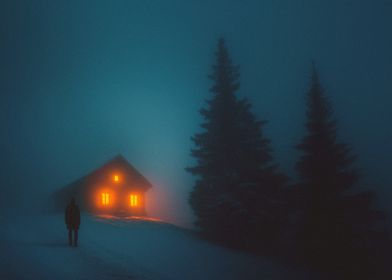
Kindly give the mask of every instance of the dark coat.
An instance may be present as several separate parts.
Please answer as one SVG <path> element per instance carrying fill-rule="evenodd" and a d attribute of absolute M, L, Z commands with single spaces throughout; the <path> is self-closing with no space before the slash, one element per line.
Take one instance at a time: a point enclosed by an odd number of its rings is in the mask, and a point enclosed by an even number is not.
<path fill-rule="evenodd" d="M 75 203 L 71 203 L 66 207 L 65 214 L 65 222 L 68 230 L 69 229 L 78 229 L 80 225 L 80 213 L 79 208 Z"/>

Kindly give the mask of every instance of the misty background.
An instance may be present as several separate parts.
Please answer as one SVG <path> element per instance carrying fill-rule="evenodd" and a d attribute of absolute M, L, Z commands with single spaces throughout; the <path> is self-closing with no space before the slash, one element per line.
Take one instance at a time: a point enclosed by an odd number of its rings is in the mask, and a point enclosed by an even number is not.
<path fill-rule="evenodd" d="M 272 141 L 276 161 L 294 181 L 293 167 L 298 155 L 294 148 L 303 136 L 305 111 L 304 96 L 309 84 L 310 62 L 315 59 L 324 86 L 334 105 L 339 129 L 339 139 L 349 144 L 358 158 L 356 165 L 361 171 L 361 187 L 376 192 L 381 206 L 392 215 L 392 179 L 390 175 L 392 164 L 392 82 L 392 1 L 303 0 L 249 1 L 141 1 L 76 1 L 23 1 L 0 1 L 0 45 L 1 197 L 3 211 L 23 212 L 42 207 L 52 192 L 88 173 L 120 153 L 155 185 L 149 192 L 147 210 L 149 214 L 181 225 L 190 226 L 193 218 L 188 203 L 188 194 L 195 180 L 183 169 L 193 163 L 189 153 L 192 146 L 190 138 L 198 129 L 202 119 L 198 112 L 210 94 L 208 90 L 211 84 L 208 78 L 218 37 L 224 36 L 233 59 L 241 68 L 241 87 L 238 95 L 249 97 L 258 118 L 269 121 L 264 131 Z"/>

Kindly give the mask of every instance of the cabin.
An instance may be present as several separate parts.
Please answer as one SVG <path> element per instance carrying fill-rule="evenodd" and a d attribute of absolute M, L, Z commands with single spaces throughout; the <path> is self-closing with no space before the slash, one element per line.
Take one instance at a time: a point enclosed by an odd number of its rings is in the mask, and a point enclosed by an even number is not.
<path fill-rule="evenodd" d="M 87 175 L 64 187 L 54 194 L 55 205 L 58 210 L 63 209 L 73 196 L 75 198 L 81 210 L 95 214 L 107 214 L 119 216 L 146 216 L 146 193 L 152 186 L 150 182 L 141 174 L 122 156 L 118 155 Z"/>

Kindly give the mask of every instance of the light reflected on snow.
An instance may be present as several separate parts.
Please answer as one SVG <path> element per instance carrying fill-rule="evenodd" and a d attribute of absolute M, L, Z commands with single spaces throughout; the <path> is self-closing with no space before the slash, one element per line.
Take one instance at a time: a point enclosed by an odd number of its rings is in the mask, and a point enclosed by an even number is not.
<path fill-rule="evenodd" d="M 157 218 L 148 217 L 138 216 L 119 216 L 107 214 L 102 214 L 98 215 L 94 215 L 92 216 L 100 219 L 109 220 L 128 221 L 143 221 L 154 222 L 165 223 L 165 221 Z"/>

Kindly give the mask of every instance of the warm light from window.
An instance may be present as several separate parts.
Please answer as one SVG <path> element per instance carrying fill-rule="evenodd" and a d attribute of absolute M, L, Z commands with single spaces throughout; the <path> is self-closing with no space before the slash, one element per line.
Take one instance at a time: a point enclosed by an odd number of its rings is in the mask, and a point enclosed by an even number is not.
<path fill-rule="evenodd" d="M 138 205 L 138 196 L 136 195 L 130 195 L 130 206 L 133 207 L 137 207 Z"/>
<path fill-rule="evenodd" d="M 109 205 L 109 193 L 102 193 L 101 198 L 102 198 L 101 202 L 102 200 L 102 205 L 106 206 Z"/>
<path fill-rule="evenodd" d="M 119 182 L 119 175 L 114 175 L 113 179 L 115 182 Z"/>

